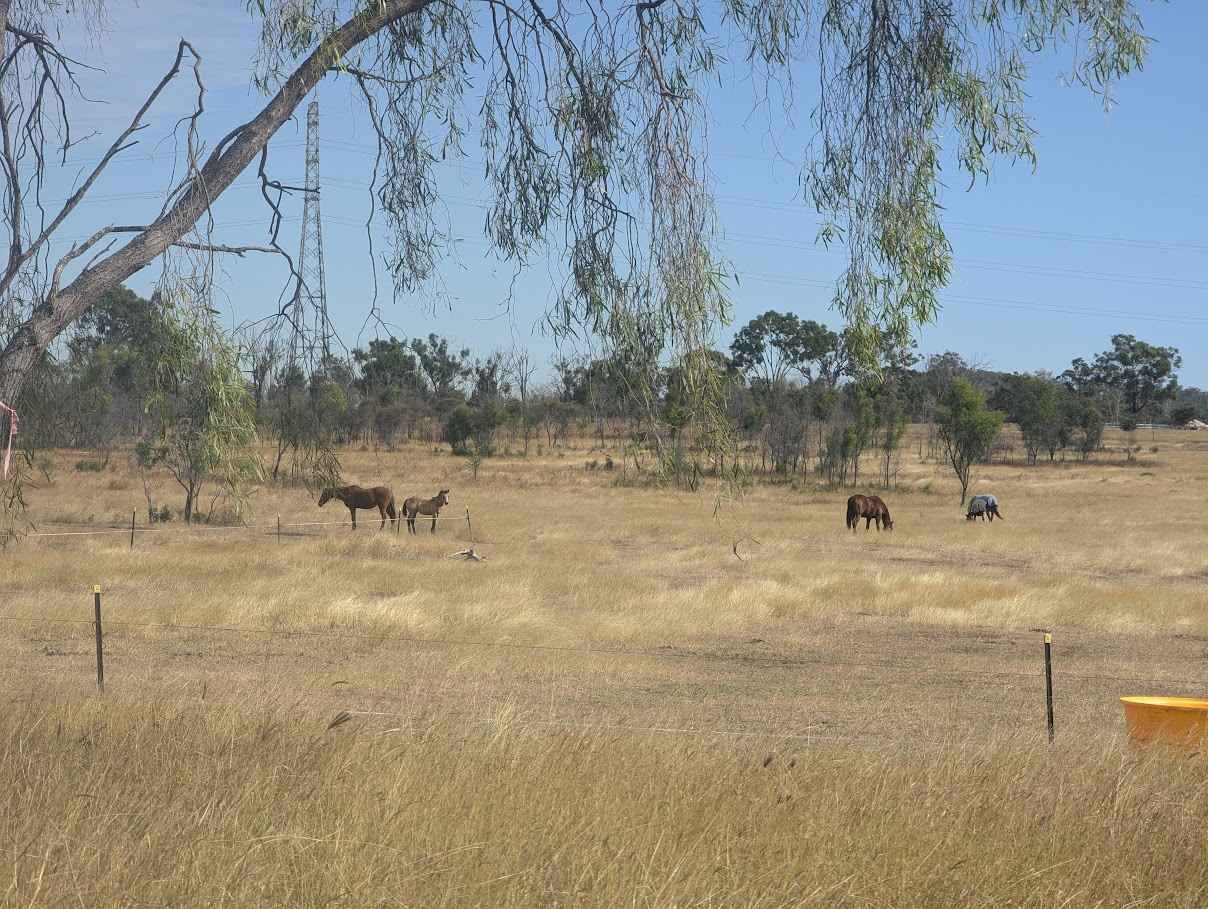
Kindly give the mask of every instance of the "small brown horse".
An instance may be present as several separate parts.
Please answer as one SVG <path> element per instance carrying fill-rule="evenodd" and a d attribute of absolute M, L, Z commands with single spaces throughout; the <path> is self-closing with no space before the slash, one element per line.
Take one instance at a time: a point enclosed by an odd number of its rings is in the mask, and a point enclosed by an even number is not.
<path fill-rule="evenodd" d="M 846 525 L 855 533 L 860 518 L 866 519 L 866 532 L 875 520 L 879 531 L 884 527 L 887 531 L 893 529 L 893 521 L 886 505 L 880 497 L 874 496 L 853 495 L 847 500 Z"/>
<path fill-rule="evenodd" d="M 320 508 L 333 499 L 338 499 L 346 505 L 351 513 L 353 530 L 356 530 L 356 509 L 378 509 L 381 515 L 381 524 L 379 529 L 384 528 L 388 516 L 393 526 L 397 518 L 394 495 L 389 487 L 381 486 L 366 489 L 356 485 L 340 487 L 330 487 L 322 490 L 318 503 Z"/>
<path fill-rule="evenodd" d="M 403 510 L 410 533 L 416 533 L 415 526 L 416 515 L 432 516 L 431 533 L 435 533 L 437 518 L 441 507 L 448 504 L 448 489 L 442 489 L 435 497 L 428 499 L 422 499 L 416 496 L 407 498 L 403 504 Z"/>

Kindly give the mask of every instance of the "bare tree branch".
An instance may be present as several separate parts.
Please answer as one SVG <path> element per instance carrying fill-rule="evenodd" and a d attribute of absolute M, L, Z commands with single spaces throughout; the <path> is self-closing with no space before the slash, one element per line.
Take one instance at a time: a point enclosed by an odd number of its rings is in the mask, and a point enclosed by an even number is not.
<path fill-rule="evenodd" d="M 332 65 L 360 43 L 402 17 L 425 8 L 432 0 L 383 0 L 361 10 L 321 42 L 285 82 L 259 114 L 235 133 L 234 138 L 214 150 L 176 203 L 126 245 L 81 274 L 37 308 L 13 336 L 0 357 L 0 393 L 14 397 L 43 349 L 108 290 L 143 268 L 183 237 L 210 205 L 262 151 L 265 145 Z M 144 113 L 179 69 L 188 45 L 182 40 L 173 66 L 87 181 L 37 241 L 40 246 L 89 190 L 101 170 L 124 146 L 124 142 L 137 127 Z M 7 289 L 18 269 L 11 266 L 5 280 L 0 282 L 0 294 Z"/>
<path fill-rule="evenodd" d="M 8 292 L 16 275 L 24 264 L 31 259 L 84 198 L 114 157 L 137 143 L 126 141 L 135 133 L 143 128 L 141 120 L 178 72 L 187 46 L 186 42 L 181 41 L 172 67 L 161 79 L 125 129 L 113 143 L 77 190 L 68 198 L 59 212 L 29 245 L 15 256 L 11 256 L 3 274 L 0 278 L 0 297 Z M 14 240 L 14 248 L 19 250 L 19 241 Z"/>

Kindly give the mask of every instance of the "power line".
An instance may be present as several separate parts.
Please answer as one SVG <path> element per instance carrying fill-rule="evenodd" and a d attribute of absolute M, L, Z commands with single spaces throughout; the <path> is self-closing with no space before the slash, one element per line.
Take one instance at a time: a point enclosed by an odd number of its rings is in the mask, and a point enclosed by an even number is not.
<path fill-rule="evenodd" d="M 1167 278 L 1156 276 L 1101 272 L 1084 269 L 1066 268 L 1028 263 L 1011 263 L 960 257 L 957 263 L 961 265 L 1015 273 L 1031 274 L 1043 277 L 1070 277 L 1074 278 L 1136 284 L 1144 286 L 1167 287 L 1175 289 L 1208 290 L 1208 281 L 1193 279 Z M 739 233 L 731 234 L 728 238 L 743 242 L 799 250 L 807 254 L 821 256 L 831 255 L 825 250 L 814 245 L 772 236 Z"/>
<path fill-rule="evenodd" d="M 948 220 L 947 225 L 961 230 L 1008 235 L 1028 239 L 1046 239 L 1150 249 L 1173 250 L 1208 253 L 1208 244 L 1147 240 L 1117 236 L 1092 234 L 1007 225 L 982 224 L 960 220 Z M 717 196 L 719 202 L 798 214 L 806 213 L 804 206 L 779 203 L 739 196 Z M 746 152 L 721 152 L 713 152 L 716 157 L 796 166 L 800 164 L 784 155 L 763 155 Z M 368 155 L 377 155 L 378 146 L 345 139 L 327 139 L 324 144 L 342 151 Z M 174 153 L 121 156 L 115 162 L 128 162 L 176 158 Z M 465 156 L 436 162 L 438 166 L 462 167 L 469 165 L 482 166 L 479 160 Z M 211 109 L 208 113 L 242 112 L 251 118 L 256 111 L 229 106 Z M 99 163 L 100 158 L 74 159 L 65 163 L 64 168 Z M 83 121 L 105 122 L 124 118 L 113 116 L 89 116 L 85 114 L 78 118 Z M 270 146 L 275 149 L 304 146 L 301 140 L 287 140 Z M 171 118 L 157 111 L 148 122 L 157 117 Z"/>
<path fill-rule="evenodd" d="M 1208 318 L 1193 315 L 1141 313 L 1124 310 L 1080 307 L 1029 301 L 955 294 L 947 294 L 942 299 L 977 306 L 1049 313 L 1084 318 L 1128 318 L 1163 323 L 1190 325 L 1208 324 Z M 1113 273 L 1022 263 L 1010 263 L 962 258 L 961 263 L 978 268 L 1054 278 L 1066 277 L 1085 280 L 1097 280 L 1185 290 L 1208 290 L 1208 281 Z M 822 257 L 828 254 L 811 244 L 766 235 L 735 233 L 728 238 L 737 242 L 792 249 Z M 740 281 L 745 278 L 766 283 L 834 289 L 833 283 L 788 276 L 746 271 L 738 275 Z M 444 203 L 486 210 L 490 206 L 479 200 L 451 194 L 443 197 Z M 722 197 L 744 204 L 776 210 L 801 210 L 783 204 L 733 197 Z M 140 192 L 96 197 L 93 201 L 113 201 L 125 198 L 144 198 L 161 195 L 155 192 Z M 365 229 L 365 221 L 329 215 L 324 219 L 333 224 Z M 258 218 L 214 223 L 215 229 L 257 225 L 265 222 Z M 368 184 L 341 178 L 328 178 L 330 184 L 368 190 Z M 328 144 L 365 150 L 354 143 L 336 140 Z M 254 186 L 257 182 L 234 183 L 239 188 Z M 1036 231 L 1037 236 L 1046 236 L 1054 232 Z M 1182 244 L 1185 248 L 1199 249 L 1193 244 Z M 291 222 L 299 220 L 293 217 L 283 220 Z"/>
<path fill-rule="evenodd" d="M 945 225 L 965 230 L 1023 236 L 1039 239 L 1058 239 L 1107 245 L 1121 245 L 1164 250 L 1178 250 L 1208 253 L 1208 244 L 1183 243 L 1175 241 L 1150 241 L 1131 238 L 1070 232 L 1054 231 L 1037 228 L 1000 225 L 988 225 L 960 220 L 945 220 Z M 782 203 L 748 197 L 718 195 L 715 200 L 720 203 L 813 217 L 817 214 L 801 204 Z"/>
<path fill-rule="evenodd" d="M 1185 315 L 1172 316 L 1132 312 L 1128 311 L 1070 307 L 1054 304 L 988 297 L 980 297 L 956 294 L 941 295 L 941 302 L 953 302 L 995 308 L 1019 309 L 1091 318 L 1126 318 L 1187 325 L 1208 325 L 1208 317 Z M 755 272 L 739 273 L 739 278 L 788 286 L 804 286 L 834 291 L 835 283 L 831 282 Z"/>
<path fill-rule="evenodd" d="M 968 266 L 1012 273 L 1027 274 L 1042 277 L 1064 277 L 1176 289 L 1208 290 L 1208 281 L 1110 272 L 1103 272 L 1030 263 L 1017 263 L 961 258 L 958 263 Z M 807 254 L 825 257 L 833 254 L 809 244 L 766 235 L 735 233 L 726 238 L 732 241 L 799 250 Z M 128 199 L 161 197 L 162 191 L 142 191 L 98 196 L 82 200 L 86 203 L 106 203 Z M 485 210 L 489 208 L 489 204 L 462 196 L 448 195 L 443 198 L 446 203 Z M 328 177 L 327 183 L 359 189 L 369 189 L 368 185 L 355 181 Z M 260 185 L 257 180 L 232 184 L 231 189 L 242 189 Z M 334 223 L 364 225 L 348 218 L 328 217 Z M 52 200 L 45 204 L 58 204 L 67 200 Z"/>
<path fill-rule="evenodd" d="M 182 153 L 176 151 L 150 152 L 135 152 L 127 150 L 111 160 L 110 164 L 176 160 L 182 158 Z M 104 159 L 100 156 L 93 158 L 76 158 L 70 159 L 63 163 L 49 162 L 54 164 L 61 170 L 98 164 Z M 304 147 L 304 141 L 298 140 L 288 140 L 270 145 L 270 151 Z"/>
<path fill-rule="evenodd" d="M 1169 315 L 1100 308 L 1076 307 L 1032 301 L 958 294 L 943 294 L 940 301 L 966 304 L 990 308 L 999 308 L 1048 313 L 1086 318 L 1126 318 L 1163 323 L 1190 325 L 1208 325 L 1208 317 L 1181 314 Z M 835 282 L 794 276 L 745 271 L 737 275 L 740 284 L 746 280 L 776 285 L 808 287 L 831 291 L 835 289 Z M 214 224 L 215 230 L 262 225 L 267 222 L 261 218 L 230 221 L 219 221 Z M 325 215 L 323 220 L 330 224 L 364 230 L 365 222 L 354 219 Z M 460 245 L 490 246 L 485 241 L 458 239 Z M 86 235 L 57 239 L 60 243 L 86 239 Z M 297 223 L 302 219 L 296 216 L 282 218 L 282 223 Z"/>
<path fill-rule="evenodd" d="M 1124 237 L 1049 230 L 1037 228 L 1005 225 L 989 225 L 954 219 L 946 222 L 947 226 L 983 233 L 995 233 L 1031 239 L 1052 239 L 1149 249 L 1208 253 L 1208 244 L 1184 243 L 1173 241 L 1150 241 Z M 718 196 L 717 201 L 721 203 L 793 214 L 814 216 L 805 206 L 739 196 Z M 329 140 L 323 143 L 341 151 L 376 155 L 376 149 L 346 140 Z M 156 197 L 163 193 L 151 191 L 142 193 L 116 194 L 104 197 L 95 197 L 89 201 L 106 201 L 140 197 Z M 368 184 L 350 180 L 329 177 L 326 182 L 357 188 L 368 188 Z M 461 166 L 480 163 L 472 159 L 454 159 L 434 162 L 439 166 Z M 123 160 L 137 161 L 176 158 L 175 154 L 152 155 L 131 156 Z M 445 195 L 445 201 L 485 208 L 484 203 Z M 274 150 L 305 146 L 303 142 L 292 141 L 270 146 Z M 1164 279 L 1145 276 L 1141 280 L 1162 282 L 1167 281 L 1176 282 L 1180 279 Z M 982 267 L 1003 267 L 1003 263 L 977 263 Z M 99 158 L 92 161 L 82 159 L 68 164 L 95 163 Z M 1120 276 L 1120 280 L 1135 280 L 1135 276 Z M 65 200 L 56 200 L 45 204 L 56 204 Z M 763 242 L 781 238 L 761 238 Z M 1172 283 L 1168 286 L 1183 287 L 1177 283 Z M 1197 282 L 1207 288 L 1208 282 Z M 1105 276 L 1106 281 L 1117 276 Z M 1006 267 L 1016 267 L 1007 263 Z"/>
<path fill-rule="evenodd" d="M 946 220 L 946 226 L 975 232 L 1008 235 L 1026 239 L 1042 239 L 1146 249 L 1208 253 L 1208 244 L 1160 240 L 1148 240 L 1119 236 L 1053 230 L 1026 226 L 986 224 L 956 219 Z M 719 195 L 716 200 L 720 203 L 815 217 L 815 213 L 801 204 L 793 204 L 733 195 Z M 340 151 L 365 155 L 377 155 L 377 148 L 350 140 L 328 139 L 323 143 Z M 460 157 L 435 162 L 437 166 L 462 168 L 468 165 L 481 166 L 482 162 L 474 158 Z M 127 162 L 176 158 L 176 153 L 125 156 L 114 160 Z M 773 162 L 779 159 L 768 157 L 736 153 L 718 153 L 720 157 L 725 157 Z M 305 143 L 296 139 L 270 145 L 270 151 L 304 147 Z M 100 158 L 70 160 L 66 166 L 80 165 L 100 162 Z"/>

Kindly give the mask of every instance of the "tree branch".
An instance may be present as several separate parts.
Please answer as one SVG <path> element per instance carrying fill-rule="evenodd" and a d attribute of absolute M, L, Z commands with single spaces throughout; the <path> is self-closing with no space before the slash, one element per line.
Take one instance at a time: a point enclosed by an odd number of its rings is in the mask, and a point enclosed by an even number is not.
<path fill-rule="evenodd" d="M 141 120 L 166 87 L 178 73 L 187 46 L 186 42 L 181 41 L 172 67 L 162 78 L 135 115 L 126 129 L 113 143 L 80 187 L 67 200 L 59 212 L 24 251 L 15 256 L 11 256 L 0 282 L 0 297 L 7 293 L 21 267 L 36 254 L 43 244 L 48 240 L 83 199 L 113 158 L 137 142 L 126 142 L 131 135 L 143 128 Z"/>
<path fill-rule="evenodd" d="M 41 354 L 55 337 L 99 300 L 103 294 L 143 268 L 183 237 L 210 205 L 254 159 L 331 66 L 363 41 L 405 16 L 419 12 L 434 0 L 380 0 L 363 8 L 332 33 L 298 66 L 260 113 L 212 151 L 192 183 L 175 204 L 120 249 L 81 274 L 53 298 L 48 298 L 14 334 L 0 358 L 0 394 L 15 397 Z M 99 166 L 37 242 L 41 245 L 59 225 L 139 123 L 142 115 L 178 70 L 187 46 L 182 40 L 173 67 Z M 11 285 L 15 269 L 0 284 L 0 294 Z"/>

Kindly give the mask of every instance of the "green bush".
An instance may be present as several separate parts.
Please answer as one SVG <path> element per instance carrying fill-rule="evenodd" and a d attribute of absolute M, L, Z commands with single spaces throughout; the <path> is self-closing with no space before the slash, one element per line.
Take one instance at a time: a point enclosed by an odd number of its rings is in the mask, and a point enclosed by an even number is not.
<path fill-rule="evenodd" d="M 475 424 L 474 413 L 468 405 L 459 404 L 451 411 L 446 419 L 443 432 L 445 441 L 451 446 L 454 454 L 464 456 L 469 454 L 469 442 L 475 430 Z"/>
<path fill-rule="evenodd" d="M 104 465 L 102 461 L 87 459 L 76 462 L 75 467 L 76 471 L 81 472 L 100 472 L 104 470 Z"/>

